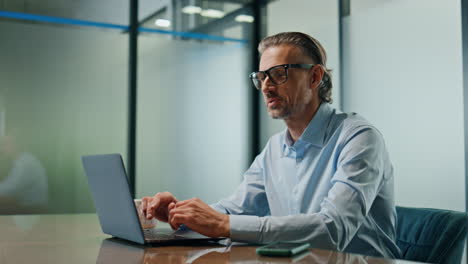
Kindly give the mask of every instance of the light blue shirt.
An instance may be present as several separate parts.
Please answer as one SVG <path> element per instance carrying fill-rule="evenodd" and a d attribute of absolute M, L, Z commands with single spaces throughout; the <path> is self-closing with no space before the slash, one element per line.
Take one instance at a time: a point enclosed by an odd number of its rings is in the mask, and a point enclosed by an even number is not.
<path fill-rule="evenodd" d="M 287 130 L 272 137 L 244 175 L 244 179 L 233 195 L 213 205 L 214 209 L 230 215 L 231 240 L 255 243 L 268 243 L 277 241 L 308 242 L 314 247 L 392 258 L 400 258 L 400 252 L 395 242 L 396 234 L 396 214 L 394 202 L 394 188 L 393 169 L 382 136 L 378 130 L 361 117 L 355 114 L 338 113 L 327 104 L 322 104 L 300 138 L 294 144 Z"/>

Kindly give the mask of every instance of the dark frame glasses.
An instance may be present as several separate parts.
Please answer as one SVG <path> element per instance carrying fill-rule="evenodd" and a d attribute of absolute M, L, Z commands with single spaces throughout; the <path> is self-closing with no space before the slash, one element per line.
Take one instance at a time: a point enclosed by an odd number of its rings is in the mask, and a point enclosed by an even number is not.
<path fill-rule="evenodd" d="M 281 65 L 277 65 L 270 68 L 264 71 L 260 71 L 252 72 L 249 76 L 257 90 L 260 90 L 263 82 L 268 75 L 273 84 L 278 85 L 285 83 L 288 79 L 288 68 L 311 69 L 315 64 L 283 64 Z"/>

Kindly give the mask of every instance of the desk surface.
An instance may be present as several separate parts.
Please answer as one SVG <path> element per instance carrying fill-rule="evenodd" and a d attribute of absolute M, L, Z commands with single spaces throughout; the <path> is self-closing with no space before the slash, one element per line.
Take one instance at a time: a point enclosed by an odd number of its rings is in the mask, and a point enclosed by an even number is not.
<path fill-rule="evenodd" d="M 308 252 L 292 258 L 273 258 L 257 256 L 255 252 L 256 247 L 246 246 L 235 246 L 228 248 L 219 245 L 209 246 L 174 246 L 146 247 L 116 239 L 102 233 L 96 214 L 71 214 L 69 215 L 28 215 L 0 216 L 0 263 L 143 263 L 147 264 L 152 263 L 411 263 L 402 261 L 389 260 L 323 250 L 312 249 Z"/>

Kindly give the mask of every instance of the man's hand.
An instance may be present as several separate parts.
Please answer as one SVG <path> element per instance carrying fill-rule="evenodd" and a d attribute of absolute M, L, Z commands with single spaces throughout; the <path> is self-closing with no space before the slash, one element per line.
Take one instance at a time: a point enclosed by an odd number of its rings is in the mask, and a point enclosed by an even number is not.
<path fill-rule="evenodd" d="M 213 209 L 208 205 L 199 199 L 197 198 L 190 199 L 175 203 L 171 203 L 169 206 L 169 222 L 172 227 L 179 228 L 182 224 L 199 233 L 211 237 L 230 237 L 230 229 L 229 216 L 218 212 Z"/>
<path fill-rule="evenodd" d="M 169 216 L 169 204 L 178 202 L 177 200 L 171 193 L 167 192 L 158 193 L 152 197 L 142 197 L 142 207 L 143 213 L 147 219 L 151 219 L 154 217 L 159 220 L 164 222 L 168 222 Z"/>

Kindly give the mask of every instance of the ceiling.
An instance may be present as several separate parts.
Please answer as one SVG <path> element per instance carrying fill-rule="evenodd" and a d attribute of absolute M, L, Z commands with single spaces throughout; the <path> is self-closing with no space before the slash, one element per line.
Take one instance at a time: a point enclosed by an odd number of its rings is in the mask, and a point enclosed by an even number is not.
<path fill-rule="evenodd" d="M 87 20 L 99 22 L 118 24 L 128 24 L 129 18 L 129 0 L 35 0 L 0 0 L 0 10 L 7 11 L 49 16 Z M 187 5 L 193 5 L 202 7 L 205 9 L 216 9 L 228 13 L 243 6 L 252 2 L 252 0 L 139 0 L 139 19 L 143 20 L 156 13 L 172 9 L 174 14 L 180 11 L 175 8 L 181 8 Z"/>

